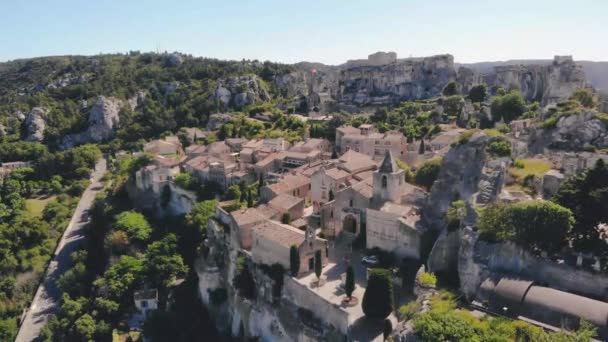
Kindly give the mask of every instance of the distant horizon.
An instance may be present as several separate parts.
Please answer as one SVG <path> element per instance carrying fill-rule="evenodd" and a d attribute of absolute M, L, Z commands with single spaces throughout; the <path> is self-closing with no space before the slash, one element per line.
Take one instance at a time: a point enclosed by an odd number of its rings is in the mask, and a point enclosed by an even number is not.
<path fill-rule="evenodd" d="M 378 52 L 396 52 L 392 50 L 376 51 L 371 52 L 364 56 L 355 56 L 339 63 L 327 63 L 322 61 L 312 60 L 302 60 L 293 62 L 289 62 L 248 57 L 240 58 L 225 58 L 210 56 L 197 55 L 182 51 L 143 51 L 132 49 L 134 50 L 109 52 L 101 52 L 93 54 L 80 54 L 76 53 L 70 54 L 43 55 L 37 56 L 29 56 L 0 61 L 0 63 L 8 63 L 23 60 L 42 58 L 67 57 L 71 56 L 84 57 L 94 57 L 100 55 L 126 55 L 132 52 L 136 51 L 142 54 L 148 53 L 165 54 L 170 54 L 175 53 L 192 56 L 194 58 L 205 58 L 236 62 L 244 60 L 257 60 L 261 62 L 267 61 L 284 64 L 313 63 L 318 63 L 329 66 L 338 66 L 347 63 L 348 60 L 366 59 L 371 54 Z M 429 55 L 423 55 L 403 56 L 397 53 L 397 59 L 418 58 L 425 58 L 435 56 L 448 54 L 454 56 L 454 64 L 470 64 L 493 63 L 503 63 L 523 61 L 551 61 L 557 54 L 544 58 L 540 57 L 522 58 L 512 58 L 500 60 L 482 60 L 470 62 L 457 60 L 457 56 L 448 52 Z M 578 59 L 573 54 L 572 56 L 575 62 L 583 62 L 608 63 L 608 59 L 604 60 Z"/>

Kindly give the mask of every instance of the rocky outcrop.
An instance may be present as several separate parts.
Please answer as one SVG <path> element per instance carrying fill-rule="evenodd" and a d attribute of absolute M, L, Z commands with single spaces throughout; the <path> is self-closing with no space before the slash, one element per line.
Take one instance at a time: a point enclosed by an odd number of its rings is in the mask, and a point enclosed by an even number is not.
<path fill-rule="evenodd" d="M 142 104 L 146 97 L 146 93 L 144 91 L 140 90 L 130 98 L 127 101 L 132 111 L 136 109 L 138 106 Z"/>
<path fill-rule="evenodd" d="M 507 161 L 505 160 L 498 159 L 489 161 L 483 168 L 478 186 L 478 192 L 476 198 L 476 204 L 487 204 L 495 201 L 502 189 L 507 168 Z"/>
<path fill-rule="evenodd" d="M 555 194 L 558 190 L 560 185 L 565 179 L 565 175 L 557 170 L 549 170 L 543 175 L 542 182 L 542 193 L 544 198 L 549 198 Z"/>
<path fill-rule="evenodd" d="M 88 129 L 82 132 L 65 136 L 60 145 L 61 149 L 68 149 L 80 144 L 92 142 L 98 143 L 106 140 L 113 136 L 118 124 L 120 111 L 123 104 L 121 100 L 109 97 L 100 96 L 91 109 L 88 120 Z"/>
<path fill-rule="evenodd" d="M 165 56 L 165 62 L 167 66 L 174 67 L 179 67 L 183 62 L 183 58 L 181 54 L 177 53 L 173 53 Z"/>
<path fill-rule="evenodd" d="M 431 222 L 442 222 L 443 217 L 452 202 L 457 199 L 463 200 L 466 202 L 474 202 L 474 197 L 479 191 L 479 184 L 484 174 L 484 167 L 486 164 L 486 154 L 485 149 L 490 139 L 484 133 L 476 133 L 465 143 L 453 147 L 444 157 L 438 178 L 432 186 L 430 196 L 429 205 L 425 211 L 425 217 Z"/>
<path fill-rule="evenodd" d="M 608 276 L 594 273 L 575 267 L 564 264 L 559 264 L 551 260 L 535 256 L 510 242 L 500 243 L 491 243 L 479 240 L 476 233 L 467 228 L 463 232 L 459 252 L 458 267 L 461 289 L 469 300 L 473 299 L 482 281 L 490 277 L 513 276 L 529 279 L 553 288 L 602 300 L 608 299 Z"/>
<path fill-rule="evenodd" d="M 265 88 L 262 84 L 264 81 L 255 76 L 241 76 L 239 77 L 231 77 L 219 80 L 213 95 L 214 99 L 220 102 L 225 107 L 231 105 L 239 108 L 259 102 L 270 101 L 270 96 Z"/>
<path fill-rule="evenodd" d="M 575 90 L 586 86 L 586 80 L 584 71 L 582 67 L 574 62 L 571 56 L 555 56 L 553 63 L 549 65 L 520 65 L 496 66 L 492 73 L 483 76 L 483 81 L 491 87 L 501 87 L 507 89 L 518 89 L 528 101 L 538 101 L 544 106 L 550 104 L 559 102 L 570 97 Z"/>
<path fill-rule="evenodd" d="M 29 141 L 33 141 L 40 142 L 44 139 L 44 133 L 46 126 L 46 122 L 45 120 L 49 111 L 49 110 L 43 107 L 35 107 L 28 113 L 25 119 L 25 126 L 26 136 L 25 140 Z"/>
<path fill-rule="evenodd" d="M 238 116 L 236 114 L 228 113 L 217 113 L 215 114 L 211 114 L 208 119 L 207 125 L 206 126 L 207 130 L 217 130 L 224 124 L 229 122 L 234 118 Z"/>
<path fill-rule="evenodd" d="M 577 151 L 593 148 L 602 149 L 608 147 L 608 132 L 606 123 L 597 117 L 597 113 L 593 112 L 587 112 L 578 114 L 566 114 L 561 116 L 554 127 L 535 130 L 531 132 L 530 139 L 531 150 L 537 153 L 542 153 L 545 148 L 550 148 L 562 150 Z"/>
<path fill-rule="evenodd" d="M 350 67 L 347 65 L 338 75 L 339 88 L 337 94 L 337 100 L 341 102 L 352 103 L 359 105 L 380 104 L 392 103 L 401 100 L 413 100 L 438 96 L 445 85 L 456 77 L 452 55 L 440 55 L 423 58 L 409 58 L 382 65 L 375 64 Z"/>

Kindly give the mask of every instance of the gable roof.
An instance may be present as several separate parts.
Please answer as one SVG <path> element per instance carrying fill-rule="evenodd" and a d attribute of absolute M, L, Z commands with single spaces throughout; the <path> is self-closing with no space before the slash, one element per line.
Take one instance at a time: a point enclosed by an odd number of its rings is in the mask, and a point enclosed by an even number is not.
<path fill-rule="evenodd" d="M 340 165 L 338 166 L 348 172 L 352 173 L 356 173 L 362 171 L 366 169 L 372 169 L 376 167 L 376 163 L 368 156 L 364 154 L 355 151 L 351 149 L 339 157 Z"/>
<path fill-rule="evenodd" d="M 286 248 L 290 248 L 293 245 L 300 246 L 305 240 L 305 233 L 298 229 L 289 225 L 279 223 L 276 221 L 268 220 L 254 227 L 254 232 L 270 241 L 272 241 Z"/>

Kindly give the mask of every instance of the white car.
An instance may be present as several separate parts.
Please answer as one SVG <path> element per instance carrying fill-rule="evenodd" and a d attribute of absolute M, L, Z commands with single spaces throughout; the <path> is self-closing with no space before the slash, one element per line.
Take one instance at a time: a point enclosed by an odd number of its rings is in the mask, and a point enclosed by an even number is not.
<path fill-rule="evenodd" d="M 379 261 L 378 257 L 374 255 L 370 255 L 370 256 L 363 257 L 361 261 L 363 264 L 373 266 L 377 265 L 379 262 Z"/>

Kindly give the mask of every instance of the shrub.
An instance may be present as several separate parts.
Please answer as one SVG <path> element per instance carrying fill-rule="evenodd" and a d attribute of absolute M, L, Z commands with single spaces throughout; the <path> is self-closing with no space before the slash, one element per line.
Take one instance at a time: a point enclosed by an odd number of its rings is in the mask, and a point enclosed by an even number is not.
<path fill-rule="evenodd" d="M 433 287 L 436 286 L 437 280 L 436 276 L 432 273 L 428 272 L 422 272 L 419 277 L 419 283 L 423 286 L 429 287 Z"/>
<path fill-rule="evenodd" d="M 127 211 L 123 212 L 116 216 L 116 222 L 115 224 L 117 229 L 125 231 L 129 236 L 130 238 L 135 239 L 140 241 L 144 241 L 148 239 L 152 231 L 152 228 L 143 214 L 133 211 Z"/>
<path fill-rule="evenodd" d="M 502 96 L 498 96 L 492 101 L 491 108 L 491 112 L 493 117 L 495 121 L 503 120 L 507 123 L 520 117 L 526 110 L 525 105 L 525 101 L 519 92 L 512 92 Z"/>
<path fill-rule="evenodd" d="M 429 190 L 437 178 L 439 174 L 441 167 L 442 160 L 440 158 L 436 158 L 428 161 L 423 164 L 417 171 L 415 175 L 415 180 L 416 184 L 426 187 Z"/>
<path fill-rule="evenodd" d="M 586 89 L 577 89 L 573 94 L 571 98 L 571 99 L 575 100 L 581 104 L 583 106 L 587 108 L 591 108 L 595 106 L 595 102 L 593 96 L 593 95 L 590 90 Z"/>
<path fill-rule="evenodd" d="M 355 288 L 354 271 L 351 265 L 349 265 L 346 271 L 345 288 L 345 292 L 348 298 L 351 298 L 353 292 Z"/>
<path fill-rule="evenodd" d="M 416 301 L 413 301 L 409 303 L 401 306 L 398 310 L 398 318 L 403 321 L 407 321 L 413 318 L 417 313 L 420 309 L 421 307 L 420 303 Z"/>
<path fill-rule="evenodd" d="M 482 102 L 486 99 L 487 89 L 485 84 L 478 84 L 480 85 L 473 86 L 469 91 L 469 98 L 472 102 L 477 103 Z"/>
<path fill-rule="evenodd" d="M 300 266 L 300 257 L 298 249 L 299 248 L 295 245 L 291 245 L 290 250 L 290 271 L 292 276 L 297 276 L 299 272 Z"/>
<path fill-rule="evenodd" d="M 452 81 L 451 81 L 444 87 L 442 91 L 442 95 L 446 96 L 450 96 L 457 95 L 458 93 L 457 85 L 456 82 Z"/>
<path fill-rule="evenodd" d="M 499 139 L 501 140 L 495 140 L 488 144 L 487 151 L 491 154 L 500 157 L 507 157 L 511 155 L 511 146 L 509 142 L 505 140 Z"/>
<path fill-rule="evenodd" d="M 559 120 L 559 117 L 557 116 L 553 116 L 548 118 L 542 122 L 541 127 L 545 129 L 549 129 L 554 128 Z"/>

